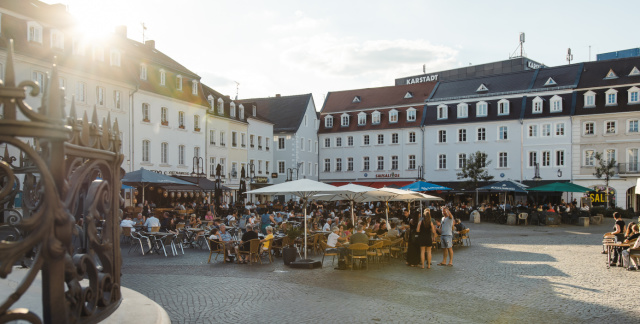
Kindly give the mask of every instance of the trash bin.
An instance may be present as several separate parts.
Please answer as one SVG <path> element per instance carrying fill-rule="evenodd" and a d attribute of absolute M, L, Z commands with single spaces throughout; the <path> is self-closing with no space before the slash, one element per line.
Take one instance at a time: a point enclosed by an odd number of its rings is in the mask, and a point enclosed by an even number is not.
<path fill-rule="evenodd" d="M 507 216 L 507 225 L 515 225 L 516 223 L 516 214 L 512 213 L 509 213 Z"/>

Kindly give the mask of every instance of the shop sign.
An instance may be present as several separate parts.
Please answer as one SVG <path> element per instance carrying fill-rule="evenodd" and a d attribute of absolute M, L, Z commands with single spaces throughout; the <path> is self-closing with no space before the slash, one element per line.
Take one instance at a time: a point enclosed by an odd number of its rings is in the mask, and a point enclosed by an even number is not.
<path fill-rule="evenodd" d="M 268 177 L 264 177 L 260 176 L 254 178 L 255 182 L 255 183 L 259 183 L 263 184 L 264 183 L 268 183 Z"/>
<path fill-rule="evenodd" d="M 376 174 L 376 178 L 399 178 L 400 176 L 400 174 L 398 173 L 388 173 L 386 174 Z"/>
<path fill-rule="evenodd" d="M 278 178 L 278 173 L 275 173 L 275 172 L 271 174 L 271 178 Z"/>
<path fill-rule="evenodd" d="M 438 74 L 435 74 L 431 75 L 427 75 L 419 77 L 411 78 L 407 79 L 406 82 L 407 85 L 412 84 L 428 82 L 437 81 L 438 79 Z"/>

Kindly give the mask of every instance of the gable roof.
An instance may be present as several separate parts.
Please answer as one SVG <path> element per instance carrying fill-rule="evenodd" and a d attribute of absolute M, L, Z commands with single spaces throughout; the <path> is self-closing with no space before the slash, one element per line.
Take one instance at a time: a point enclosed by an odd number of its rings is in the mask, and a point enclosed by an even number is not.
<path fill-rule="evenodd" d="M 266 118 L 274 124 L 274 133 L 293 133 L 297 131 L 305 114 L 310 101 L 312 101 L 312 93 L 299 95 L 270 97 L 264 98 L 254 98 L 239 100 L 238 103 L 256 103 L 257 113 Z"/>
<path fill-rule="evenodd" d="M 408 85 L 392 86 L 373 88 L 369 88 L 331 92 L 328 93 L 322 108 L 321 114 L 336 113 L 348 111 L 356 111 L 383 107 L 417 105 L 422 105 L 431 93 L 436 83 L 434 82 L 427 82 Z M 359 102 L 352 101 L 357 96 L 361 98 Z M 409 98 L 405 97 L 409 91 L 413 95 Z"/>
<path fill-rule="evenodd" d="M 442 100 L 448 98 L 471 97 L 484 96 L 501 93 L 516 91 L 520 91 L 528 89 L 531 83 L 532 78 L 535 72 L 533 69 L 527 71 L 523 71 L 511 73 L 479 77 L 454 81 L 446 81 L 440 82 L 430 101 Z M 488 90 L 477 93 L 478 89 L 483 84 Z"/>
<path fill-rule="evenodd" d="M 635 83 L 640 83 L 640 76 L 636 75 L 629 75 L 634 68 L 640 64 L 640 58 L 636 57 L 632 57 L 626 58 L 600 61 L 584 62 L 584 69 L 578 85 L 579 88 L 584 88 L 610 86 L 614 86 Z M 616 78 L 604 79 L 611 69 L 618 77 Z"/>

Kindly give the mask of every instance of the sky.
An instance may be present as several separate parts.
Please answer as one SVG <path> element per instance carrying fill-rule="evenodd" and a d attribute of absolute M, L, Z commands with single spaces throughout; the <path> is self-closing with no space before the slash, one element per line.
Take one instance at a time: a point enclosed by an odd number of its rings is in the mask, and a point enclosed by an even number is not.
<path fill-rule="evenodd" d="M 612 2 L 584 0 L 527 1 L 405 0 L 383 1 L 379 0 L 267 1 L 248 0 L 236 1 L 201 0 L 44 0 L 48 3 L 63 3 L 80 22 L 84 31 L 91 34 L 110 32 L 118 25 L 127 25 L 129 39 L 143 41 L 142 22 L 146 27 L 144 38 L 155 40 L 157 48 L 200 76 L 203 83 L 224 94 L 241 99 L 313 93 L 316 108 L 320 110 L 327 92 L 394 85 L 395 78 L 422 74 L 423 64 L 429 72 L 504 60 L 517 50 L 520 32 L 525 32 L 524 52 L 526 57 L 550 66 L 565 65 L 568 47 L 573 51 L 573 63 L 595 60 L 597 53 L 640 47 L 640 40 L 632 36 L 637 27 L 635 23 L 640 4 L 638 0 Z"/>

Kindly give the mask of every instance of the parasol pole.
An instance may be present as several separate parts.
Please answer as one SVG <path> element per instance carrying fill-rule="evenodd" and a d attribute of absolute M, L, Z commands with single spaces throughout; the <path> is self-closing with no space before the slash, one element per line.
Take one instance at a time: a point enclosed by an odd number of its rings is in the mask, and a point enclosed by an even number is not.
<path fill-rule="evenodd" d="M 355 224 L 354 209 L 354 204 L 353 200 L 349 200 L 351 201 L 351 212 L 352 224 L 355 228 Z"/>
<path fill-rule="evenodd" d="M 385 201 L 386 207 L 385 211 L 386 213 L 386 224 L 388 231 L 390 228 L 388 214 L 389 211 L 388 200 Z"/>
<path fill-rule="evenodd" d="M 304 258 L 306 261 L 307 257 L 307 213 L 306 215 L 307 209 L 307 199 L 305 198 L 303 210 L 304 212 L 303 216 L 304 220 Z"/>

